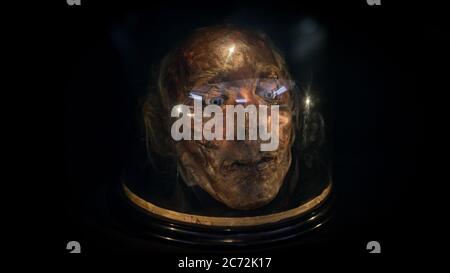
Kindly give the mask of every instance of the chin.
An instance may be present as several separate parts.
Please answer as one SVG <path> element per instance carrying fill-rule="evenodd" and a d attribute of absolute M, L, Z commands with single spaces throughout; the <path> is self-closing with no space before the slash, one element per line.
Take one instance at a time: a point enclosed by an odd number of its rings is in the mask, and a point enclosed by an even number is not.
<path fill-rule="evenodd" d="M 259 175 L 247 177 L 247 179 L 237 180 L 233 183 L 228 185 L 227 189 L 224 189 L 225 194 L 228 198 L 225 200 L 218 200 L 231 208 L 241 210 L 249 210 L 259 208 L 264 206 L 271 202 L 276 197 L 283 182 L 271 179 L 264 179 Z"/>
<path fill-rule="evenodd" d="M 248 196 L 245 198 L 241 198 L 237 200 L 232 200 L 226 204 L 228 207 L 239 210 L 250 210 L 259 208 L 264 206 L 268 204 L 274 199 L 277 194 L 278 193 L 264 193 L 262 197 L 259 192 L 255 194 L 250 196 Z"/>

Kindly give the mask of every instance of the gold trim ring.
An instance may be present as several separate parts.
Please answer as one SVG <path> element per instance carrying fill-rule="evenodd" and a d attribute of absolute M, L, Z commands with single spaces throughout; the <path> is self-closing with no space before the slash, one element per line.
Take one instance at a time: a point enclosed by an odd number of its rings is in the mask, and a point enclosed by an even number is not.
<path fill-rule="evenodd" d="M 168 219 L 191 224 L 195 224 L 209 226 L 232 227 L 247 226 L 253 226 L 271 223 L 273 223 L 290 218 L 298 216 L 314 208 L 323 203 L 331 192 L 331 183 L 319 195 L 307 202 L 295 208 L 280 212 L 266 215 L 262 215 L 245 217 L 220 217 L 206 216 L 183 213 L 163 208 L 155 205 L 143 199 L 134 193 L 124 184 L 123 185 L 124 193 L 134 204 L 151 213 Z"/>

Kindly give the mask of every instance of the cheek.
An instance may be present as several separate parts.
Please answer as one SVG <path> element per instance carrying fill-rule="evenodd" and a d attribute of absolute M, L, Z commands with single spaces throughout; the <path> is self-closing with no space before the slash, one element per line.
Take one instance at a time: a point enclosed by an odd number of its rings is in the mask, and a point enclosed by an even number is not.
<path fill-rule="evenodd" d="M 187 166 L 191 168 L 205 168 L 208 163 L 208 158 L 201 150 L 202 148 L 200 144 L 196 143 L 196 141 L 183 141 L 177 145 L 178 156 L 181 162 Z"/>
<path fill-rule="evenodd" d="M 205 168 L 205 170 L 215 169 L 219 168 L 223 158 L 225 154 L 229 152 L 231 147 L 230 143 L 226 141 L 219 141 L 215 140 L 211 141 L 203 140 L 198 141 L 187 141 L 182 144 L 185 152 L 185 157 L 188 161 L 193 162 L 190 164 Z"/>
<path fill-rule="evenodd" d="M 280 145 L 288 145 L 291 140 L 292 134 L 293 123 L 292 119 L 292 115 L 289 113 L 284 113 L 280 112 L 279 125 L 279 133 Z"/>

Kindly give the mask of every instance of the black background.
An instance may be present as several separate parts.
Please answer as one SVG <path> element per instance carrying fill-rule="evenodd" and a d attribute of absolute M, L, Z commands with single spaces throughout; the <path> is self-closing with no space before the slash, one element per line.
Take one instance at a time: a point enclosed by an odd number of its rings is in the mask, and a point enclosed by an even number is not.
<path fill-rule="evenodd" d="M 66 254 L 65 244 L 74 239 L 81 243 L 83 255 L 104 255 L 112 252 L 127 253 L 157 253 L 154 263 L 165 263 L 175 269 L 177 257 L 209 257 L 213 252 L 217 256 L 274 256 L 274 267 L 296 262 L 283 254 L 290 253 L 344 256 L 369 256 L 365 247 L 368 241 L 375 240 L 380 242 L 383 256 L 412 251 L 415 223 L 413 216 L 422 213 L 422 205 L 411 197 L 411 189 L 417 182 L 417 144 L 422 134 L 420 127 L 423 121 L 417 85 L 421 72 L 422 52 L 430 49 L 428 42 L 439 40 L 442 33 L 427 20 L 428 12 L 408 4 L 395 6 L 383 0 L 381 6 L 370 6 L 364 1 L 316 1 L 228 2 L 143 3 L 119 1 L 115 2 L 81 0 L 81 6 L 68 6 L 63 0 L 54 7 L 58 17 L 55 39 L 62 49 L 54 52 L 61 65 L 64 95 L 64 175 L 52 195 L 63 196 L 63 203 L 55 209 L 56 231 L 52 234 L 56 240 L 53 251 Z M 226 250 L 211 248 L 195 248 L 157 240 L 146 240 L 114 229 L 96 212 L 101 203 L 94 196 L 105 183 L 116 183 L 127 158 L 130 144 L 138 140 L 138 103 L 151 81 L 151 71 L 155 71 L 160 60 L 174 44 L 195 28 L 228 22 L 256 27 L 266 32 L 284 54 L 293 74 L 299 83 L 312 85 L 323 97 L 322 103 L 329 109 L 328 120 L 332 130 L 331 139 L 333 146 L 333 179 L 337 198 L 335 218 L 321 230 L 286 243 L 258 248 Z M 296 59 L 292 50 L 295 46 L 294 28 L 305 18 L 312 18 L 325 32 L 325 40 L 309 59 Z"/>

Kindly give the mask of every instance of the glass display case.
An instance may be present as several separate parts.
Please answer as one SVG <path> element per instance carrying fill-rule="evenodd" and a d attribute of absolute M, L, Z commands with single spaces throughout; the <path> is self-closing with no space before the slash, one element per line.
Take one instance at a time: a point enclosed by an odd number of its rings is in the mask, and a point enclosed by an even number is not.
<path fill-rule="evenodd" d="M 262 33 L 229 25 L 221 25 L 199 29 L 179 44 L 162 60 L 157 80 L 153 83 L 141 106 L 142 139 L 134 160 L 125 171 L 120 187 L 121 197 L 124 202 L 123 213 L 124 221 L 132 223 L 141 232 L 167 239 L 198 244 L 248 244 L 268 242 L 292 237 L 318 227 L 329 218 L 332 190 L 327 122 L 324 118 L 320 96 L 310 89 L 298 86 L 290 73 L 281 53 L 276 49 L 267 36 Z"/>

